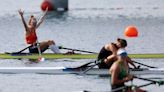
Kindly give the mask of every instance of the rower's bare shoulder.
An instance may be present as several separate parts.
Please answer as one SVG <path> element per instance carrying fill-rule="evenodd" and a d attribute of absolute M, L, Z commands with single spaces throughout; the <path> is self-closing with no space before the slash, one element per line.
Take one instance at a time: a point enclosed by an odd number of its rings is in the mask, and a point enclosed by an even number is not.
<path fill-rule="evenodd" d="M 113 52 L 115 53 L 117 50 L 117 48 L 116 48 L 114 43 L 110 43 L 112 44 L 109 44 L 108 49 Z"/>
<path fill-rule="evenodd" d="M 119 66 L 118 62 L 114 62 L 111 67 L 110 70 L 110 71 L 117 70 Z"/>
<path fill-rule="evenodd" d="M 105 49 L 110 50 L 111 47 L 113 47 L 113 43 L 109 43 L 105 45 Z"/>

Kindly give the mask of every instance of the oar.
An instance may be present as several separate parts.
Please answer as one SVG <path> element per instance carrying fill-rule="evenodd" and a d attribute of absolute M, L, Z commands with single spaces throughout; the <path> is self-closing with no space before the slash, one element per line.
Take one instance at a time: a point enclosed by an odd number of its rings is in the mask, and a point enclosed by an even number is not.
<path fill-rule="evenodd" d="M 81 92 L 116 92 L 120 90 L 123 90 L 130 87 L 133 89 L 134 86 L 133 85 L 131 86 L 125 86 L 114 89 L 110 91 L 91 91 L 85 90 Z M 137 86 L 134 88 L 139 88 L 147 86 L 154 84 L 153 82 L 149 82 L 151 83 L 142 84 L 144 85 Z"/>
<path fill-rule="evenodd" d="M 94 68 L 93 67 L 97 66 L 95 65 L 97 64 L 91 66 L 83 72 L 81 73 L 84 74 L 90 70 Z"/>
<path fill-rule="evenodd" d="M 100 63 L 100 62 L 96 60 L 94 65 L 89 66 L 89 68 L 88 68 L 83 72 L 81 73 L 84 74 L 95 67 L 96 66 Z"/>
<path fill-rule="evenodd" d="M 17 52 L 13 52 L 11 53 L 7 52 L 5 53 L 12 54 L 20 54 L 21 53 L 32 46 L 32 45 L 29 46 Z"/>
<path fill-rule="evenodd" d="M 154 81 L 150 81 L 150 83 L 145 84 L 138 86 L 133 86 L 133 85 L 129 87 L 133 88 L 133 87 L 138 88 L 144 87 L 147 86 L 154 84 L 159 83 L 159 81 L 155 81 L 154 83 Z M 111 91 L 108 92 L 115 92 L 119 90 L 122 90 L 128 88 L 129 86 L 124 86 L 122 87 L 121 87 L 114 89 Z M 142 78 L 141 78 L 142 80 L 146 78 Z M 164 83 L 160 84 L 162 83 L 159 84 L 162 85 Z M 148 79 L 146 79 L 146 80 L 147 80 Z"/>
<path fill-rule="evenodd" d="M 31 45 L 17 52 L 13 52 L 16 53 L 20 53 L 31 47 Z"/>
<path fill-rule="evenodd" d="M 157 81 L 146 78 L 136 77 L 138 76 L 133 76 L 134 78 L 143 80 L 148 81 L 149 81 L 155 84 L 162 85 L 164 84 L 164 81 Z"/>
<path fill-rule="evenodd" d="M 95 63 L 95 61 L 90 61 L 92 62 L 89 62 L 78 67 L 75 68 L 77 69 L 82 68 L 86 68 L 91 66 L 87 66 L 93 63 Z"/>
<path fill-rule="evenodd" d="M 59 49 L 63 49 L 76 51 L 88 53 L 97 54 L 97 52 L 94 52 L 82 50 L 69 48 L 64 47 L 60 46 L 59 45 Z"/>
<path fill-rule="evenodd" d="M 70 69 L 84 69 L 92 66 L 89 64 L 95 63 L 95 61 L 90 61 L 92 62 L 89 62 L 78 67 L 72 68 Z"/>
<path fill-rule="evenodd" d="M 132 86 L 125 86 L 114 89 L 110 91 L 107 92 L 117 92 L 117 91 L 125 89 L 130 87 L 131 88 L 135 87 L 133 86 L 135 85 L 130 85 Z M 152 82 L 138 86 L 134 86 L 136 87 L 134 88 L 139 88 L 151 85 L 151 84 L 155 84 Z"/>
<path fill-rule="evenodd" d="M 151 85 L 151 84 L 155 84 L 152 82 L 142 85 L 141 85 L 136 88 L 139 88 Z"/>
<path fill-rule="evenodd" d="M 156 68 L 158 67 L 151 66 L 141 63 L 134 61 L 133 60 L 134 63 L 144 66 L 151 68 Z"/>

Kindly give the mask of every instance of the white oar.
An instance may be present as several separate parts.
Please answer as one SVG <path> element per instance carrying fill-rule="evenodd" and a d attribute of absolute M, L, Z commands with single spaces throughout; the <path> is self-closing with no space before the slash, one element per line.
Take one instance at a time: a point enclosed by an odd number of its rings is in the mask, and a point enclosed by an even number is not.
<path fill-rule="evenodd" d="M 38 61 L 44 61 L 45 59 L 46 58 L 42 57 L 40 46 L 39 42 L 38 41 L 37 39 L 37 44 L 38 52 L 39 56 Z"/>

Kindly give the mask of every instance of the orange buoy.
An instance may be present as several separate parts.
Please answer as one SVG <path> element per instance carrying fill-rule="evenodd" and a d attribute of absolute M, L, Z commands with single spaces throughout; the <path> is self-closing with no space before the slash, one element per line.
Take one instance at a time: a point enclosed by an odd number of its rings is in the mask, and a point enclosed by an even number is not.
<path fill-rule="evenodd" d="M 126 35 L 124 36 L 131 37 L 137 37 L 138 35 L 138 31 L 136 27 L 134 26 L 128 26 L 125 30 L 124 34 Z"/>
<path fill-rule="evenodd" d="M 48 1 L 46 0 L 41 4 L 41 8 L 44 12 L 48 6 L 48 11 L 50 11 L 54 10 L 54 9 L 53 5 Z"/>

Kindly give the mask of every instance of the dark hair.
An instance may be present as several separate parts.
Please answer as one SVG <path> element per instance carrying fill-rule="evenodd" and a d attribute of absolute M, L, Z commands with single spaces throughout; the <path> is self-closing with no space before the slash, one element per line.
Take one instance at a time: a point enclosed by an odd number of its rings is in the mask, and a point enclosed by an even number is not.
<path fill-rule="evenodd" d="M 29 25 L 31 22 L 32 18 L 34 18 L 34 15 L 32 15 L 30 16 Z"/>
<path fill-rule="evenodd" d="M 127 41 L 125 39 L 117 38 L 117 41 L 121 43 L 121 47 L 126 47 L 127 45 Z"/>

